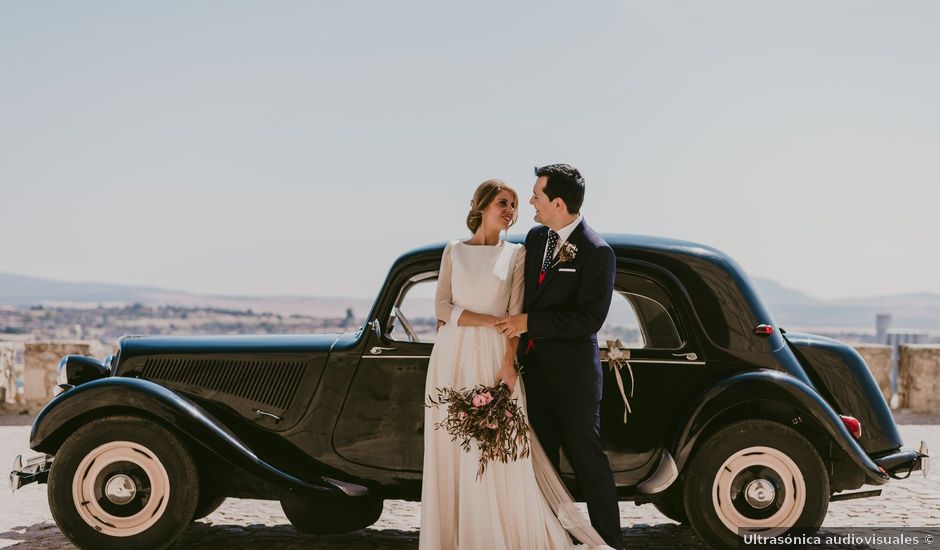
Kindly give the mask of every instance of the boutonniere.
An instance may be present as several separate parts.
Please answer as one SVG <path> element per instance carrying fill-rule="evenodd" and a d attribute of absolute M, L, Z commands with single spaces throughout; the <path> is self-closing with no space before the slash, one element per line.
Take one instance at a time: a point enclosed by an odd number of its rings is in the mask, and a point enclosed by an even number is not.
<path fill-rule="evenodd" d="M 558 257 L 554 265 L 561 263 L 567 263 L 572 261 L 575 259 L 577 252 L 577 246 L 570 242 L 565 241 L 561 246 L 559 250 Z"/>

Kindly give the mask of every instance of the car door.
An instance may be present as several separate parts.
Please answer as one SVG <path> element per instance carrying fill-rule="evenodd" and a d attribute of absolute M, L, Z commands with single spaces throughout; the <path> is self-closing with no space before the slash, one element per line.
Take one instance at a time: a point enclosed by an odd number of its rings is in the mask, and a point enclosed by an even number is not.
<path fill-rule="evenodd" d="M 437 270 L 413 273 L 391 290 L 394 300 L 384 307 L 377 308 L 376 317 L 366 329 L 368 333 L 364 351 L 352 379 L 333 433 L 334 451 L 347 460 L 366 466 L 420 474 L 423 461 L 425 382 L 429 359 L 436 332 L 433 298 L 437 280 Z"/>
<path fill-rule="evenodd" d="M 690 311 L 679 288 L 669 278 L 654 270 L 618 270 L 609 316 L 598 335 L 604 373 L 604 390 L 601 405 L 601 433 L 606 452 L 619 485 L 633 485 L 646 477 L 657 464 L 665 435 L 681 413 L 679 405 L 689 398 L 701 379 L 706 376 L 706 363 L 699 341 L 691 327 Z M 626 361 L 618 369 L 610 358 L 610 343 L 619 340 Z M 621 383 L 630 408 L 624 421 L 626 407 L 620 388 Z"/>

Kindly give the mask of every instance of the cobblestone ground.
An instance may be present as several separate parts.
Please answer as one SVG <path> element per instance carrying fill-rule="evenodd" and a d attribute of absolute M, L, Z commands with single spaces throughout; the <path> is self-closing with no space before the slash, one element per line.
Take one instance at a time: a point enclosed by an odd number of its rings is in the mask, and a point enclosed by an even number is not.
<path fill-rule="evenodd" d="M 420 504 L 411 502 L 387 500 L 380 520 L 370 528 L 348 535 L 324 537 L 308 536 L 293 530 L 276 502 L 238 499 L 229 499 L 216 512 L 191 526 L 177 546 L 181 548 L 208 549 L 212 548 L 269 550 L 311 548 L 334 550 L 417 549 Z M 830 503 L 825 527 L 889 526 L 940 527 L 940 472 L 935 471 L 925 480 L 919 472 L 904 481 L 893 481 L 886 486 L 881 497 Z M 52 522 L 46 498 L 46 485 L 25 486 L 13 496 L 5 490 L 0 498 L 0 546 L 21 549 L 60 549 L 73 548 Z M 699 549 L 707 548 L 688 527 L 680 525 L 664 517 L 651 505 L 636 506 L 630 502 L 622 502 L 620 508 L 627 548 L 638 549 L 668 548 Z M 27 453 L 29 426 L 0 426 L 0 467 L 6 473 L 16 454 Z M 899 425 L 906 447 L 914 448 L 924 439 L 935 454 L 940 448 L 940 425 Z"/>

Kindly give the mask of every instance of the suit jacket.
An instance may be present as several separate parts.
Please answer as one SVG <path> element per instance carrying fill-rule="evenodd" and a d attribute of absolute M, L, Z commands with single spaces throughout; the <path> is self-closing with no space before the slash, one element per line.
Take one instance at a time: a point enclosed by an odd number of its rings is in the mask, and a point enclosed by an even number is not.
<path fill-rule="evenodd" d="M 563 263 L 556 257 L 540 285 L 538 280 L 548 234 L 548 227 L 538 226 L 529 231 L 525 241 L 526 252 L 524 312 L 528 314 L 528 330 L 520 339 L 519 356 L 527 391 L 534 394 L 544 393 L 552 397 L 575 401 L 600 401 L 603 379 L 596 334 L 606 319 L 611 302 L 615 275 L 615 256 L 610 246 L 582 219 L 567 241 L 578 248 L 572 261 Z M 530 339 L 535 346 L 526 353 Z"/>

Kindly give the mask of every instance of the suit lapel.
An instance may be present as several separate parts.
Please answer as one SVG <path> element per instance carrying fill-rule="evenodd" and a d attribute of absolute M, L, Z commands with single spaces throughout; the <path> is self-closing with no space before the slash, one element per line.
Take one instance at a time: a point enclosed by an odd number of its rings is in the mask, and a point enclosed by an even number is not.
<path fill-rule="evenodd" d="M 545 278 L 541 284 L 538 283 L 538 272 L 542 264 L 540 264 L 534 275 L 537 288 L 532 303 L 536 300 L 549 285 L 558 271 L 558 263 L 557 258 L 552 261 L 546 273 Z M 574 229 L 566 242 L 571 243 L 580 249 L 581 238 L 584 230 L 585 222 L 583 218 L 580 224 Z M 543 254 L 544 252 L 544 243 L 543 245 Z M 543 239 L 545 242 L 547 239 Z M 559 242 L 559 247 L 561 246 Z"/>
<path fill-rule="evenodd" d="M 547 240 L 547 227 L 533 240 L 533 250 L 527 250 L 525 280 L 525 301 L 527 306 L 533 302 L 539 286 L 538 281 L 538 277 L 542 259 Z"/>

